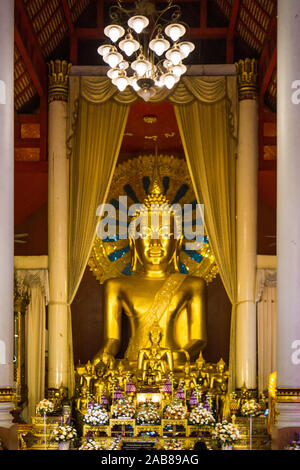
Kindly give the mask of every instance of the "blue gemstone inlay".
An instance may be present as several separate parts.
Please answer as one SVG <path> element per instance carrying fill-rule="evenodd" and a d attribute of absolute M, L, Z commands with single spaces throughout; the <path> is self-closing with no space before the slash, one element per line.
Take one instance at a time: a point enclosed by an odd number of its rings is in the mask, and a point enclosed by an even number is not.
<path fill-rule="evenodd" d="M 132 187 L 128 184 L 123 187 L 123 188 L 127 195 L 127 196 L 131 198 L 134 203 L 138 204 L 140 202 L 137 197 L 135 192 Z"/>
<path fill-rule="evenodd" d="M 132 275 L 132 271 L 130 270 L 130 266 L 128 263 L 124 269 L 123 269 L 122 273 L 127 276 L 128 276 Z"/>
<path fill-rule="evenodd" d="M 146 195 L 148 195 L 149 194 L 150 180 L 149 176 L 144 176 L 142 179 L 143 187 L 145 191 Z"/>
<path fill-rule="evenodd" d="M 117 250 L 114 252 L 108 255 L 109 260 L 112 262 L 116 261 L 120 259 L 130 250 L 129 246 L 128 244 L 125 248 Z"/>
<path fill-rule="evenodd" d="M 189 186 L 185 184 L 183 184 L 179 189 L 177 192 L 173 201 L 172 204 L 176 204 L 182 197 L 184 197 L 189 188 Z"/>
<path fill-rule="evenodd" d="M 180 273 L 183 274 L 188 274 L 188 270 L 184 264 L 182 263 L 180 263 Z"/>
<path fill-rule="evenodd" d="M 167 176 L 165 176 L 162 181 L 164 189 L 164 195 L 166 194 L 169 188 L 170 180 L 171 179 Z"/>
<path fill-rule="evenodd" d="M 183 247 L 183 251 L 192 259 L 196 262 L 199 263 L 203 260 L 203 256 L 199 253 L 196 251 L 192 250 L 188 250 L 184 248 Z"/>

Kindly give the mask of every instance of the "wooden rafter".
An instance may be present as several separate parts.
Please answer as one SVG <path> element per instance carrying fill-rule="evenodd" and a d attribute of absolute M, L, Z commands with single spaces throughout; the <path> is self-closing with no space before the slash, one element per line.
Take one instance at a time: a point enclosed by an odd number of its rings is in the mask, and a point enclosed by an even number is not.
<path fill-rule="evenodd" d="M 25 64 L 27 70 L 30 76 L 36 90 L 40 97 L 44 95 L 45 92 L 43 86 L 36 70 L 29 55 L 21 37 L 16 25 L 15 25 L 14 29 L 15 41 L 16 44 Z"/>
<path fill-rule="evenodd" d="M 61 0 L 62 5 L 64 12 L 65 17 L 68 25 L 69 33 L 72 34 L 74 33 L 74 25 L 72 20 L 71 11 L 68 4 L 67 0 Z"/>

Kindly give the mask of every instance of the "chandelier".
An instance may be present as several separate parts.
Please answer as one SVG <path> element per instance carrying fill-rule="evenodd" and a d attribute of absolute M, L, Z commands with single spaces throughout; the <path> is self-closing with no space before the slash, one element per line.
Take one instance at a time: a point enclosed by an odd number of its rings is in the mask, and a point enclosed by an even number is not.
<path fill-rule="evenodd" d="M 110 40 L 110 44 L 101 45 L 97 50 L 109 67 L 107 74 L 119 91 L 123 91 L 130 85 L 137 93 L 141 97 L 146 101 L 156 94 L 159 88 L 164 87 L 171 89 L 180 79 L 181 75 L 185 73 L 187 69 L 182 62 L 195 48 L 194 44 L 183 39 L 187 29 L 185 25 L 180 21 L 181 11 L 179 6 L 173 4 L 173 0 L 169 0 L 166 7 L 160 10 L 155 8 L 155 2 L 150 0 L 137 0 L 134 10 L 124 9 L 121 0 L 117 0 L 117 5 L 113 5 L 108 12 L 112 23 L 104 28 L 104 33 Z"/>

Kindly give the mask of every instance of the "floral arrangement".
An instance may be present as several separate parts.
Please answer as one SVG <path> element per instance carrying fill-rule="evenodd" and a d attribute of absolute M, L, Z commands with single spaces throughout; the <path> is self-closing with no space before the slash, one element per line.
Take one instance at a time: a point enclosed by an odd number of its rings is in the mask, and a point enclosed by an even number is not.
<path fill-rule="evenodd" d="M 116 418 L 133 418 L 135 413 L 135 408 L 133 403 L 126 397 L 122 397 L 113 407 L 113 417 Z"/>
<path fill-rule="evenodd" d="M 53 430 L 53 434 L 52 441 L 58 442 L 71 441 L 77 439 L 77 432 L 75 428 L 69 425 L 61 425 L 59 426 Z"/>
<path fill-rule="evenodd" d="M 120 439 L 116 438 L 114 438 L 111 443 L 106 449 L 107 450 L 120 450 L 122 441 Z"/>
<path fill-rule="evenodd" d="M 147 402 L 142 405 L 140 410 L 138 411 L 136 420 L 138 425 L 139 424 L 159 424 L 160 422 L 160 416 L 156 405 L 152 403 L 147 403 Z"/>
<path fill-rule="evenodd" d="M 261 413 L 261 405 L 258 403 L 257 403 L 255 399 L 250 399 L 252 400 L 247 401 L 243 404 L 241 408 L 241 412 L 242 416 L 249 417 L 256 417 L 260 415 Z"/>
<path fill-rule="evenodd" d="M 104 408 L 100 405 L 97 404 L 93 404 L 88 407 L 87 411 L 84 416 L 83 420 L 86 424 L 93 425 L 104 425 L 108 423 L 109 421 L 109 415 L 106 409 Z"/>
<path fill-rule="evenodd" d="M 79 448 L 78 450 L 100 450 L 100 447 L 95 441 L 91 439 L 87 439 Z"/>
<path fill-rule="evenodd" d="M 193 425 L 206 426 L 211 426 L 215 424 L 215 419 L 211 411 L 203 406 L 204 405 L 198 405 L 198 406 L 194 408 L 191 412 L 189 416 L 189 423 Z"/>
<path fill-rule="evenodd" d="M 187 411 L 185 407 L 181 401 L 179 399 L 175 398 L 166 408 L 164 412 L 164 418 L 166 419 L 170 419 L 181 420 L 186 418 L 187 416 Z"/>
<path fill-rule="evenodd" d="M 179 440 L 175 439 L 166 439 L 163 445 L 163 449 L 166 450 L 183 450 L 183 445 Z"/>
<path fill-rule="evenodd" d="M 44 414 L 48 415 L 53 413 L 54 411 L 54 406 L 53 402 L 47 399 L 42 399 L 36 406 L 36 414 L 39 416 L 43 416 Z"/>
<path fill-rule="evenodd" d="M 212 437 L 216 440 L 219 446 L 227 445 L 237 441 L 241 439 L 240 433 L 239 432 L 236 426 L 235 426 L 231 423 L 226 422 L 228 421 L 224 421 L 221 423 L 217 423 L 212 433 Z"/>

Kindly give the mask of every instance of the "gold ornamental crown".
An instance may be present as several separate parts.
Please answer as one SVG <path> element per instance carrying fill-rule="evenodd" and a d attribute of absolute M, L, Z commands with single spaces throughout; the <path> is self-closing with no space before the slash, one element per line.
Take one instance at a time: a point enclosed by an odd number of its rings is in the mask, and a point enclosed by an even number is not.
<path fill-rule="evenodd" d="M 241 60 L 235 64 L 237 73 L 237 77 L 239 94 L 239 100 L 252 99 L 256 99 L 257 95 L 258 71 L 258 63 L 256 59 L 247 58 L 246 60 Z"/>

